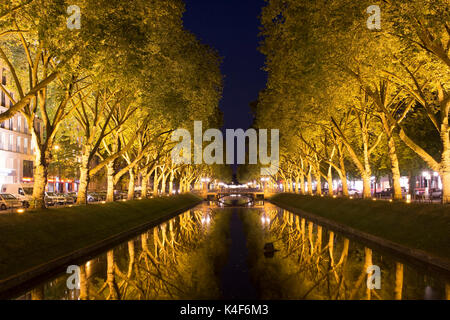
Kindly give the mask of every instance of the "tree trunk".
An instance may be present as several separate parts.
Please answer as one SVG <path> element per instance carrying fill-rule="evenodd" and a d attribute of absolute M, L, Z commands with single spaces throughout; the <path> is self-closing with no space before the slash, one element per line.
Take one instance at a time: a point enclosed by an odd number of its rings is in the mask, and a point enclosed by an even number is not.
<path fill-rule="evenodd" d="M 307 185 L 308 189 L 307 192 L 310 196 L 311 195 L 313 194 L 312 185 L 311 169 L 309 169 L 307 177 Z"/>
<path fill-rule="evenodd" d="M 402 200 L 402 191 L 400 183 L 400 178 L 401 176 L 399 166 L 398 158 L 397 156 L 395 142 L 393 137 L 392 135 L 388 137 L 388 141 L 389 155 L 391 167 L 392 177 L 392 181 L 394 193 L 394 200 Z"/>
<path fill-rule="evenodd" d="M 172 195 L 173 193 L 173 183 L 174 177 L 173 170 L 170 174 L 169 187 L 169 195 Z"/>
<path fill-rule="evenodd" d="M 34 175 L 33 196 L 32 194 L 33 202 L 29 207 L 36 209 L 46 209 L 45 196 L 45 189 L 47 185 L 48 179 L 48 162 L 51 158 L 51 154 L 49 150 L 51 150 L 51 140 L 47 140 L 47 145 L 45 146 L 40 145 L 38 135 L 33 125 L 33 120 L 28 119 L 28 126 L 30 130 L 32 135 L 32 139 L 35 146 L 35 154 Z M 44 150 L 40 149 L 43 148 Z"/>
<path fill-rule="evenodd" d="M 442 197 L 442 203 L 447 204 L 449 204 L 450 202 L 450 165 L 446 168 L 444 168 L 440 174 L 441 179 L 443 188 Z"/>
<path fill-rule="evenodd" d="M 78 190 L 77 200 L 77 204 L 87 204 L 87 193 L 89 185 L 90 180 L 89 159 L 89 155 L 90 154 L 85 151 L 82 157 L 80 171 L 80 182 Z"/>
<path fill-rule="evenodd" d="M 299 193 L 299 176 L 297 175 L 295 179 L 295 193 Z"/>
<path fill-rule="evenodd" d="M 334 195 L 333 184 L 332 168 L 330 164 L 327 175 L 328 193 L 329 196 L 333 196 Z"/>
<path fill-rule="evenodd" d="M 44 157 L 40 157 L 41 159 L 36 158 L 37 161 L 35 167 L 34 177 L 33 196 L 33 202 L 35 203 L 30 204 L 32 208 L 38 209 L 42 209 L 46 208 L 45 201 L 45 189 L 47 184 L 48 174 L 48 165 L 46 160 L 44 155 Z"/>
<path fill-rule="evenodd" d="M 107 182 L 107 194 L 106 201 L 109 202 L 113 202 L 114 200 L 114 161 L 110 161 L 106 166 Z"/>
<path fill-rule="evenodd" d="M 370 162 L 369 157 L 370 157 L 368 149 L 368 134 L 365 130 L 364 139 L 363 157 L 364 159 L 364 172 L 362 173 L 363 185 L 363 197 L 366 198 L 371 198 L 371 186 L 370 182 L 371 174 Z"/>
<path fill-rule="evenodd" d="M 347 196 L 349 196 L 348 187 L 347 177 L 344 175 L 343 174 L 341 178 L 342 188 L 342 192 L 343 196 L 349 197 Z"/>
<path fill-rule="evenodd" d="M 442 203 L 446 204 L 450 203 L 450 143 L 449 130 L 449 126 L 448 122 L 449 120 L 448 115 L 441 126 L 441 138 L 443 145 L 443 149 L 439 173 L 441 178 L 443 188 L 442 199 Z"/>
<path fill-rule="evenodd" d="M 143 175 L 141 185 L 141 196 L 144 200 L 145 199 L 147 198 L 148 182 L 149 178 L 146 172 L 146 174 Z"/>
<path fill-rule="evenodd" d="M 371 191 L 370 174 L 365 173 L 362 175 L 363 183 L 363 198 L 367 199 L 370 198 L 371 198 Z"/>
<path fill-rule="evenodd" d="M 394 287 L 394 299 L 397 300 L 402 300 L 403 280 L 403 264 L 398 262 L 396 264 L 395 289 Z"/>
<path fill-rule="evenodd" d="M 133 168 L 132 168 L 130 169 L 129 170 L 129 176 L 128 193 L 127 198 L 128 200 L 132 200 L 134 199 L 135 181 L 135 173 Z"/>
<path fill-rule="evenodd" d="M 345 156 L 341 155 L 339 160 L 340 164 L 339 166 L 340 168 L 340 175 L 342 186 L 342 190 L 343 196 L 347 196 L 346 197 L 349 195 L 348 190 L 348 183 L 346 174 L 346 170 L 345 166 L 344 157 Z"/>
<path fill-rule="evenodd" d="M 385 113 L 381 113 L 381 121 L 388 140 L 388 148 L 391 167 L 392 177 L 392 182 L 391 186 L 392 186 L 394 192 L 393 199 L 396 200 L 402 200 L 402 192 L 400 182 L 400 172 L 398 159 L 396 149 L 395 141 L 392 133 L 393 127 L 389 125 L 389 123 Z"/>
<path fill-rule="evenodd" d="M 300 177 L 300 193 L 303 195 L 305 195 L 305 178 L 303 174 L 301 174 Z"/>
<path fill-rule="evenodd" d="M 87 274 L 85 265 L 81 265 L 80 268 L 80 276 L 79 274 L 80 280 L 80 292 L 79 299 L 82 300 L 89 300 L 89 286 Z"/>
<path fill-rule="evenodd" d="M 154 171 L 153 188 L 153 196 L 157 196 L 158 194 L 159 179 L 158 178 L 158 170 L 156 167 Z"/>
<path fill-rule="evenodd" d="M 321 177 L 319 170 L 319 169 L 316 168 L 315 172 L 316 186 L 316 195 L 322 195 Z"/>
<path fill-rule="evenodd" d="M 366 272 L 368 267 L 372 265 L 373 265 L 372 258 L 372 250 L 366 247 L 365 248 L 365 255 L 364 272 L 363 270 L 364 274 Z M 367 300 L 371 300 L 371 291 L 368 287 L 366 290 Z M 368 273 L 367 277 L 371 276 Z"/>
<path fill-rule="evenodd" d="M 162 176 L 161 189 L 161 193 L 164 194 L 166 193 L 166 181 L 167 177 L 163 172 Z"/>
<path fill-rule="evenodd" d="M 185 183 L 185 192 L 188 193 L 191 191 L 192 180 L 187 180 Z"/>
<path fill-rule="evenodd" d="M 114 254 L 113 250 L 111 250 L 107 252 L 107 282 L 110 292 L 110 299 L 115 300 L 119 300 L 120 298 L 119 290 L 115 277 L 115 263 Z"/>

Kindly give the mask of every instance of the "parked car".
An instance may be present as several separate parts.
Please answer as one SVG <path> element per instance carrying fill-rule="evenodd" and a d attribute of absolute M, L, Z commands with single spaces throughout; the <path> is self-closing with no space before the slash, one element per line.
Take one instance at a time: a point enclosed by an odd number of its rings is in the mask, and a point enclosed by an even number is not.
<path fill-rule="evenodd" d="M 120 195 L 120 199 L 127 199 L 128 195 L 128 193 L 126 192 L 121 192 Z"/>
<path fill-rule="evenodd" d="M 77 192 L 69 192 L 67 195 L 72 198 L 74 199 L 74 204 L 76 201 L 78 196 Z"/>
<path fill-rule="evenodd" d="M 74 204 L 76 201 L 76 196 L 74 197 L 69 194 L 59 194 L 59 196 L 61 196 L 65 198 L 65 204 Z"/>
<path fill-rule="evenodd" d="M 97 193 L 98 197 L 99 200 L 97 201 L 105 201 L 107 196 L 107 192 L 102 191 Z"/>
<path fill-rule="evenodd" d="M 32 199 L 33 189 L 33 183 L 17 183 L 13 184 L 2 184 L 0 192 L 3 193 L 11 194 L 19 200 L 22 201 L 23 206 L 25 207 L 29 207 L 29 204 Z"/>
<path fill-rule="evenodd" d="M 360 191 L 356 189 L 348 189 L 348 193 L 350 196 L 354 196 L 358 197 L 360 193 Z"/>
<path fill-rule="evenodd" d="M 392 198 L 394 193 L 394 192 L 393 188 L 385 188 L 384 190 L 376 194 L 379 196 L 383 198 L 385 197 L 389 197 Z M 403 187 L 401 189 L 402 191 L 402 193 L 403 197 L 407 193 L 405 188 Z"/>
<path fill-rule="evenodd" d="M 56 194 L 57 193 L 51 192 L 45 192 L 45 201 L 47 205 L 55 205 L 57 204 L 62 205 L 66 203 L 66 199 L 64 196 Z"/>
<path fill-rule="evenodd" d="M 383 197 L 392 197 L 393 193 L 393 188 L 386 188 L 382 191 L 377 193 L 378 196 Z"/>
<path fill-rule="evenodd" d="M 88 194 L 88 201 L 93 202 L 101 201 L 100 200 L 100 195 L 96 192 L 92 192 Z"/>
<path fill-rule="evenodd" d="M 415 195 L 418 196 L 425 196 L 425 188 L 416 188 L 415 191 Z"/>
<path fill-rule="evenodd" d="M 442 199 L 442 197 L 443 193 L 441 189 L 440 189 L 435 188 L 430 190 L 430 198 L 433 199 Z"/>
<path fill-rule="evenodd" d="M 127 192 L 119 191 L 120 190 L 115 190 L 114 193 L 114 200 L 116 201 L 118 200 L 127 199 L 127 194 L 128 196 Z"/>
<path fill-rule="evenodd" d="M 73 203 L 76 203 L 78 197 L 78 193 L 76 192 L 69 192 L 68 195 L 73 198 Z M 88 202 L 92 202 L 96 201 L 94 197 L 91 193 L 87 193 L 86 197 Z"/>
<path fill-rule="evenodd" d="M 0 196 L 0 210 L 6 210 L 9 208 L 19 208 L 23 206 L 23 205 L 22 201 L 17 198 L 13 195 L 8 193 L 1 193 Z"/>
<path fill-rule="evenodd" d="M 91 193 L 89 193 L 86 195 L 87 199 L 88 202 L 92 202 L 96 201 L 94 197 Z"/>

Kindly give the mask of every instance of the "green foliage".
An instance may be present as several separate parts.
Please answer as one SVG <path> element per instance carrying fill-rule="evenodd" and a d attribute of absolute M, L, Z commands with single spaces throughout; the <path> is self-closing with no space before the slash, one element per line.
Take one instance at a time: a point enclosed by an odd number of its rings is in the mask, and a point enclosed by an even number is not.
<path fill-rule="evenodd" d="M 49 176 L 57 176 L 61 179 L 77 179 L 79 175 L 79 156 L 81 149 L 80 144 L 66 133 L 57 139 L 52 156 L 53 156 L 53 160 L 49 166 Z"/>
<path fill-rule="evenodd" d="M 388 148 L 388 137 L 392 135 L 394 126 L 402 129 L 401 140 L 406 142 L 405 131 L 414 142 L 408 141 L 408 145 L 422 160 L 416 158 L 414 162 L 424 161 L 444 177 L 448 169 L 448 144 L 444 132 L 448 130 L 448 94 L 450 79 L 450 61 L 447 50 L 450 37 L 448 26 L 450 11 L 448 1 L 352 1 L 348 0 L 318 1 L 274 0 L 268 2 L 261 15 L 263 41 L 259 50 L 266 55 L 266 69 L 269 75 L 267 86 L 261 93 L 256 108 L 256 126 L 280 128 L 281 148 L 284 157 L 280 169 L 287 174 L 290 160 L 299 156 L 306 164 L 320 165 L 322 173 L 326 172 L 329 162 L 337 163 L 336 157 L 330 161 L 333 148 L 345 145 L 345 164 L 356 167 L 360 176 L 380 175 L 388 172 L 395 163 L 390 154 L 397 152 Z M 372 5 L 379 5 L 381 9 L 381 30 L 369 30 L 365 24 L 369 16 L 365 10 Z M 396 138 L 396 147 L 398 155 L 413 158 L 402 150 L 406 146 Z M 419 152 L 418 145 L 426 150 L 426 154 Z M 405 159 L 400 159 L 401 164 L 405 165 Z M 409 171 L 408 164 L 402 170 Z"/>

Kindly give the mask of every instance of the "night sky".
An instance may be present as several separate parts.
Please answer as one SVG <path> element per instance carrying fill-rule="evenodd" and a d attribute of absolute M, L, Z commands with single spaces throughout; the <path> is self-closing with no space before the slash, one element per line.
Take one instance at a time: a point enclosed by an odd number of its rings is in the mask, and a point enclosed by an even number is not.
<path fill-rule="evenodd" d="M 185 0 L 186 10 L 184 17 L 185 27 L 196 35 L 201 41 L 217 50 L 223 59 L 222 72 L 225 78 L 223 98 L 220 104 L 220 108 L 224 113 L 224 128 L 240 128 L 246 129 L 252 124 L 252 116 L 250 112 L 249 103 L 257 99 L 259 91 L 265 87 L 266 79 L 266 74 L 262 69 L 264 62 L 264 56 L 257 49 L 259 41 L 259 16 L 262 8 L 265 4 L 265 0 Z"/>

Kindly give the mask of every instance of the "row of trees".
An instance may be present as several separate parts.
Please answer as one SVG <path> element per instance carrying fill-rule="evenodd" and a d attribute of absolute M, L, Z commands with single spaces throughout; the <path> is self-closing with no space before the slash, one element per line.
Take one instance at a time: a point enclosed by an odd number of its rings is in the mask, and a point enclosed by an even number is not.
<path fill-rule="evenodd" d="M 201 120 L 211 127 L 218 126 L 222 119 L 217 105 L 222 93 L 222 76 L 220 72 L 220 59 L 215 51 L 199 42 L 194 35 L 183 28 L 182 17 L 185 4 L 180 0 L 152 1 L 138 0 L 130 2 L 118 0 L 5 0 L 0 5 L 0 62 L 7 70 L 10 81 L 6 84 L 0 84 L 0 89 L 12 102 L 12 106 L 0 116 L 0 122 L 20 113 L 24 116 L 32 134 L 35 156 L 33 197 L 37 207 L 45 207 L 44 192 L 47 184 L 50 164 L 54 161 L 55 145 L 68 137 L 80 147 L 79 154 L 74 155 L 78 160 L 80 182 L 77 203 L 85 203 L 90 180 L 102 170 L 107 176 L 107 201 L 114 200 L 114 188 L 121 178 L 128 175 L 128 197 L 133 199 L 136 179 L 140 177 L 143 197 L 147 195 L 148 182 L 152 175 L 154 190 L 165 189 L 169 182 L 171 193 L 174 179 L 178 179 L 181 191 L 189 190 L 190 185 L 203 174 L 208 174 L 210 169 L 203 166 L 172 166 L 170 151 L 173 145 L 169 134 L 178 127 L 190 128 L 194 120 Z M 39 132 L 37 122 L 42 122 L 44 127 L 43 136 Z M 77 20 L 81 23 L 79 29 L 69 27 Z M 73 11 L 74 5 L 81 9 Z"/>
<path fill-rule="evenodd" d="M 332 195 L 333 177 L 338 176 L 342 182 L 343 194 L 348 195 L 347 178 L 350 171 L 363 179 L 364 197 L 371 197 L 370 180 L 376 171 L 390 170 L 395 199 L 401 199 L 400 175 L 424 164 L 439 174 L 443 185 L 443 203 L 450 203 L 450 141 L 449 137 L 450 83 L 450 3 L 445 0 L 356 1 L 346 0 L 320 1 L 300 0 L 269 0 L 261 15 L 263 41 L 260 49 L 266 56 L 266 69 L 269 75 L 267 87 L 261 93 L 255 109 L 256 119 L 255 126 L 262 128 L 281 128 L 279 178 L 288 181 L 288 190 L 292 190 L 292 181 L 296 181 L 304 193 L 305 179 L 309 185 L 308 192 L 312 192 L 312 179 L 317 180 L 317 193 L 321 192 L 321 179 L 325 179 Z M 378 4 L 381 11 L 381 30 L 370 30 L 367 25 L 367 7 Z"/>

